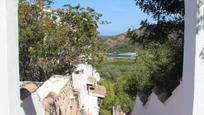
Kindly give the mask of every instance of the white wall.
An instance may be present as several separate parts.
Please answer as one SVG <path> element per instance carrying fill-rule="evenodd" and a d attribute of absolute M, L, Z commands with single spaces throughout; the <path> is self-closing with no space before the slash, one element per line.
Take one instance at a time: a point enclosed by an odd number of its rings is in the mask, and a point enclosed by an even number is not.
<path fill-rule="evenodd" d="M 150 96 L 147 103 L 143 106 L 142 103 L 138 97 L 137 97 L 135 106 L 132 115 L 204 115 L 204 59 L 202 59 L 203 54 L 202 54 L 204 46 L 204 11 L 203 3 L 200 8 L 197 7 L 197 1 L 199 1 L 204 2 L 204 0 L 185 0 L 185 38 L 184 43 L 185 41 L 184 52 L 183 78 L 181 84 L 177 87 L 173 93 L 173 94 L 165 103 L 161 103 L 153 92 Z M 199 8 L 200 14 L 198 14 L 197 8 L 198 10 Z M 197 23 L 198 20 L 201 20 L 201 22 Z M 197 27 L 201 27 L 200 29 Z"/>
<path fill-rule="evenodd" d="M 188 99 L 187 92 L 183 89 L 185 89 L 184 85 L 181 83 L 174 91 L 171 97 L 164 103 L 163 103 L 158 99 L 157 95 L 153 93 L 149 96 L 148 101 L 143 107 L 143 103 L 140 100 L 138 96 L 135 103 L 135 106 L 132 112 L 132 115 L 192 115 L 192 107 L 193 107 L 190 100 L 186 100 Z"/>
<path fill-rule="evenodd" d="M 194 105 L 193 111 L 193 115 L 204 115 L 204 82 L 204 3 L 199 3 L 197 4 L 201 7 L 198 8 L 200 13 L 199 14 L 197 10 L 197 20 L 200 20 L 200 22 L 197 22 L 196 29 L 200 30 L 196 33 L 196 38 L 192 39 L 194 40 L 191 39 L 191 41 L 196 41 L 195 51 L 195 60 L 194 77 L 195 75 L 194 84 L 194 101 L 193 105 Z M 204 2 L 204 0 L 198 0 L 196 1 Z"/>
<path fill-rule="evenodd" d="M 1 93 L 0 96 L 0 115 L 19 115 L 20 104 L 19 83 L 18 85 L 19 80 L 19 76 L 18 55 L 18 20 L 17 11 L 18 5 L 17 0 L 0 0 L 0 51 L 1 54 L 0 59 L 0 73 L 1 77 L 0 88 Z"/>
<path fill-rule="evenodd" d="M 98 107 L 98 97 L 96 96 L 89 95 L 89 93 L 87 89 L 87 81 L 88 77 L 92 76 L 96 78 L 98 80 L 100 80 L 100 76 L 99 75 L 96 71 L 92 66 L 93 65 L 85 64 L 81 64 L 77 65 L 76 71 L 77 70 L 82 70 L 84 71 L 78 74 L 73 73 L 72 75 L 73 79 L 73 84 L 74 88 L 80 88 L 81 90 L 79 98 L 80 103 L 80 107 L 84 106 L 85 111 L 91 113 L 93 115 L 97 115 L 99 114 Z"/>
<path fill-rule="evenodd" d="M 94 96 L 88 95 L 87 101 L 87 105 L 88 109 L 87 107 L 88 112 L 92 114 L 93 115 L 98 115 L 99 114 L 98 103 L 98 97 Z"/>
<path fill-rule="evenodd" d="M 51 77 L 40 86 L 36 91 L 37 92 L 39 96 L 41 101 L 43 101 L 50 92 L 53 92 L 57 94 L 58 95 L 63 87 L 67 84 L 69 80 L 68 76 L 55 75 Z"/>
<path fill-rule="evenodd" d="M 43 115 L 45 114 L 45 110 L 44 107 L 42 103 L 42 101 L 40 101 L 40 99 L 39 95 L 35 92 L 36 93 L 32 93 L 30 96 L 23 100 L 22 104 L 21 102 L 21 107 L 20 112 L 22 112 L 18 115 Z"/>

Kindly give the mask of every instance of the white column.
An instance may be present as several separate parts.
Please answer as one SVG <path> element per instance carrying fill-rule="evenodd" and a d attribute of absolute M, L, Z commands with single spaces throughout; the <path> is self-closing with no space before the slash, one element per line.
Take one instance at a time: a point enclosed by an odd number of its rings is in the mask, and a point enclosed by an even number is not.
<path fill-rule="evenodd" d="M 195 12 L 196 16 L 196 22 L 197 20 L 196 27 L 196 35 L 193 39 L 195 40 L 196 47 L 195 48 L 195 60 L 194 79 L 194 102 L 193 115 L 204 115 L 204 96 L 204 0 L 197 0 L 197 11 Z"/>
<path fill-rule="evenodd" d="M 20 104 L 19 87 L 19 80 L 18 51 L 18 5 L 17 0 L 0 0 L 0 115 L 19 115 Z"/>
<path fill-rule="evenodd" d="M 196 1 L 198 0 L 185 0 L 185 26 L 184 45 L 184 55 L 183 70 L 182 87 L 182 95 L 179 97 L 183 99 L 180 103 L 184 103 L 185 104 L 180 104 L 184 106 L 182 111 L 188 115 L 193 115 L 193 111 L 194 95 L 194 86 L 195 68 L 195 56 L 196 38 Z"/>
<path fill-rule="evenodd" d="M 202 53 L 204 49 L 204 24 L 203 26 L 204 18 L 204 9 L 203 4 L 204 0 L 185 0 L 186 4 L 185 9 L 186 14 L 185 17 L 185 37 L 184 58 L 184 71 L 183 80 L 185 84 L 185 91 L 190 93 L 186 93 L 190 95 L 186 100 L 186 101 L 193 100 L 193 104 L 192 102 L 193 108 L 192 115 L 204 115 L 204 57 L 203 59 L 204 54 L 202 54 Z M 191 94 L 193 94 L 193 97 L 191 97 Z M 187 97 L 182 97 L 185 98 Z"/>

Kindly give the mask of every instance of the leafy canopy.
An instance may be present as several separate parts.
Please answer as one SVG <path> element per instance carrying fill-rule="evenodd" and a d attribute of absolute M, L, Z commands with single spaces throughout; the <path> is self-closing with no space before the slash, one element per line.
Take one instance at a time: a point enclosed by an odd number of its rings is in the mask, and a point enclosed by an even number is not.
<path fill-rule="evenodd" d="M 98 52 L 100 48 L 99 44 L 99 37 L 97 29 L 97 22 L 102 15 L 97 13 L 91 8 L 82 8 L 78 5 L 74 7 L 67 5 L 60 9 L 51 9 L 52 0 L 37 1 L 33 2 L 29 2 L 25 0 L 19 0 L 19 35 L 20 57 L 20 70 L 21 80 L 26 80 L 43 81 L 49 78 L 53 74 L 68 74 L 72 73 L 75 64 L 84 62 L 85 61 L 96 65 L 97 60 L 100 59 L 100 54 L 96 52 Z"/>

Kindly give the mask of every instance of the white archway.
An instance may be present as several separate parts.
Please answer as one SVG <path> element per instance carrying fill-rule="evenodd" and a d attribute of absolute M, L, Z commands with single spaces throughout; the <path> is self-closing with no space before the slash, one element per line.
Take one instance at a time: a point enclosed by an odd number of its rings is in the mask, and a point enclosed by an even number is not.
<path fill-rule="evenodd" d="M 197 22 L 198 19 L 204 20 L 202 18 L 204 13 L 203 10 L 203 5 L 197 9 L 198 2 L 203 2 L 204 0 L 185 0 L 186 4 L 186 8 L 185 13 L 186 11 L 185 22 L 185 44 L 184 63 L 183 80 L 184 88 L 182 96 L 182 101 L 185 107 L 181 107 L 182 103 L 178 103 L 174 108 L 181 108 L 181 113 L 185 113 L 187 115 L 204 115 L 204 91 L 203 93 L 204 85 L 204 63 L 202 50 L 204 46 L 204 30 L 200 28 L 198 32 L 198 26 L 202 24 Z M 1 91 L 0 98 L 0 115 L 19 115 L 20 106 L 19 85 L 18 47 L 18 4 L 17 0 L 0 0 L 0 54 L 1 52 L 0 61 L 0 93 Z M 164 111 L 162 112 L 170 113 L 174 110 L 170 111 Z M 175 115 L 184 115 L 185 114 L 174 114 Z M 199 10 L 201 13 L 197 14 Z M 151 112 L 149 115 L 153 115 Z M 143 114 L 137 114 L 140 115 L 145 115 Z"/>

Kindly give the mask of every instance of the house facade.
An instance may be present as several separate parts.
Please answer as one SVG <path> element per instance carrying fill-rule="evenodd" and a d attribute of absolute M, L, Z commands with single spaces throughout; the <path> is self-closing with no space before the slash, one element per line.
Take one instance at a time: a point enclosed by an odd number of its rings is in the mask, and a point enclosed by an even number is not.
<path fill-rule="evenodd" d="M 83 110 L 85 115 L 99 115 L 99 98 L 105 98 L 106 94 L 106 88 L 103 86 L 97 84 L 97 83 L 100 79 L 100 75 L 99 74 L 92 66 L 93 65 L 84 64 L 80 64 L 76 66 L 76 69 L 71 76 L 69 76 L 55 75 L 51 77 L 46 81 L 44 83 L 30 82 L 26 82 L 22 83 L 21 88 L 21 107 L 20 111 L 21 115 L 75 115 L 81 115 Z"/>
<path fill-rule="evenodd" d="M 99 79 L 100 81 L 100 76 L 98 72 L 94 69 L 92 65 L 86 64 L 79 64 L 76 69 L 74 73 L 72 74 L 73 84 L 74 89 L 78 90 L 80 92 L 79 95 L 79 100 L 81 111 L 83 108 L 86 114 L 87 115 L 99 115 L 99 104 L 98 99 L 100 98 L 104 98 L 106 95 L 106 90 L 104 86 L 98 85 Z"/>

